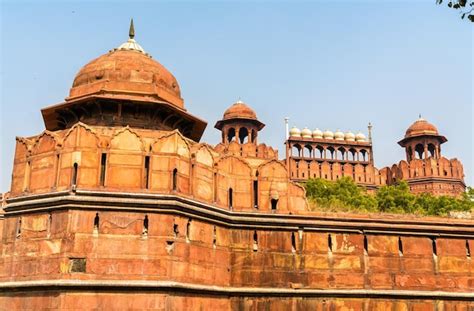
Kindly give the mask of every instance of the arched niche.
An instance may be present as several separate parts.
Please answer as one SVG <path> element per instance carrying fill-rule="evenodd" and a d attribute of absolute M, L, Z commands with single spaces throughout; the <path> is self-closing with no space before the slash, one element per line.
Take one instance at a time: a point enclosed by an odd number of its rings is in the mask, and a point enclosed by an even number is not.
<path fill-rule="evenodd" d="M 114 134 L 111 140 L 111 149 L 129 151 L 135 151 L 139 152 L 144 151 L 144 145 L 142 140 L 138 134 L 127 127 L 120 130 Z"/>
<path fill-rule="evenodd" d="M 179 132 L 176 131 L 157 139 L 152 146 L 152 151 L 155 153 L 176 154 L 188 158 L 190 157 L 190 148 L 188 143 L 186 140 Z"/>

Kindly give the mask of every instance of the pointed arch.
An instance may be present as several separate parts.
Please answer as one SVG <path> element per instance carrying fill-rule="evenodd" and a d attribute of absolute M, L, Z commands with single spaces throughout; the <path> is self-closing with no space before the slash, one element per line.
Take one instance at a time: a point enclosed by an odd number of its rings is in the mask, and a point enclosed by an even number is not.
<path fill-rule="evenodd" d="M 152 145 L 152 151 L 155 153 L 162 153 L 177 154 L 186 157 L 190 157 L 191 151 L 190 145 L 187 139 L 178 131 L 174 129 L 174 131 L 162 136 L 154 141 Z"/>
<path fill-rule="evenodd" d="M 288 178 L 286 165 L 280 161 L 273 159 L 271 159 L 259 165 L 257 168 L 261 177 L 270 178 L 286 179 Z"/>
<path fill-rule="evenodd" d="M 214 163 L 214 156 L 212 150 L 208 145 L 204 144 L 200 144 L 198 148 L 194 150 L 193 155 L 196 160 L 196 162 L 206 166 L 213 167 Z"/>
<path fill-rule="evenodd" d="M 252 197 L 251 193 L 252 169 L 248 163 L 237 157 L 230 155 L 219 158 L 215 166 L 216 172 L 214 177 L 215 191 L 216 196 L 215 199 L 219 206 L 228 207 L 229 189 L 232 189 L 232 206 L 234 210 L 241 210 L 245 208 L 252 209 Z"/>
<path fill-rule="evenodd" d="M 143 140 L 138 133 L 131 129 L 128 126 L 121 129 L 114 133 L 112 137 L 110 145 L 112 150 L 113 149 L 132 151 L 145 151 L 144 144 Z"/>
<path fill-rule="evenodd" d="M 32 147 L 34 144 L 34 142 L 25 138 L 20 137 L 16 137 L 15 158 L 15 160 L 21 160 L 19 159 L 25 160 L 30 155 Z"/>
<path fill-rule="evenodd" d="M 81 122 L 78 122 L 71 127 L 66 133 L 63 139 L 63 146 L 67 148 L 68 147 L 100 147 L 100 139 L 98 135 L 94 129 Z"/>
<path fill-rule="evenodd" d="M 45 130 L 44 132 L 37 137 L 31 151 L 32 156 L 33 155 L 40 154 L 48 152 L 55 151 L 57 146 L 58 146 L 58 137 L 54 134 L 51 132 L 47 130 Z"/>

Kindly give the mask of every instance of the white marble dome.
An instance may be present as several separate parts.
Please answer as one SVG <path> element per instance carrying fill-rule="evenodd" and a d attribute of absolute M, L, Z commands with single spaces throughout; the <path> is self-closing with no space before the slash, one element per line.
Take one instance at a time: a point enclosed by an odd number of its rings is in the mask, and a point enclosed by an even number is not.
<path fill-rule="evenodd" d="M 323 132 L 318 128 L 316 128 L 312 133 L 313 138 L 315 138 L 319 139 L 323 138 Z"/>
<path fill-rule="evenodd" d="M 326 130 L 323 134 L 323 138 L 326 139 L 334 139 L 334 135 L 332 131 L 328 130 Z"/>
<path fill-rule="evenodd" d="M 296 128 L 297 127 L 292 127 L 289 132 L 290 137 L 301 137 L 301 133 L 300 129 Z"/>
<path fill-rule="evenodd" d="M 337 140 L 344 140 L 344 133 L 338 129 L 334 134 L 334 139 Z"/>
<path fill-rule="evenodd" d="M 311 130 L 306 127 L 301 131 L 301 134 L 302 138 L 312 138 L 312 134 Z"/>
<path fill-rule="evenodd" d="M 355 141 L 355 134 L 349 131 L 349 133 L 348 131 L 345 135 L 345 140 L 348 141 Z"/>
<path fill-rule="evenodd" d="M 359 132 L 356 136 L 355 138 L 357 140 L 355 141 L 362 142 L 366 141 L 366 137 L 363 133 Z"/>

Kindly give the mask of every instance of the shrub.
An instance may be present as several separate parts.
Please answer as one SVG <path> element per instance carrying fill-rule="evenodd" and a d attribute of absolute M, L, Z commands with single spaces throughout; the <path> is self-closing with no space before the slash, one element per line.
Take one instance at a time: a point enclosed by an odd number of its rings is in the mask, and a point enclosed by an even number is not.
<path fill-rule="evenodd" d="M 375 195 L 368 194 L 364 187 L 358 186 L 351 178 L 345 177 L 334 182 L 323 179 L 309 179 L 305 185 L 307 196 L 312 205 L 313 210 L 317 208 L 330 211 L 348 211 L 375 212 L 404 213 L 426 215 L 444 216 L 453 211 L 470 211 L 474 209 L 474 190 L 468 187 L 467 192 L 458 198 L 443 196 L 436 197 L 430 194 L 426 193 L 419 195 L 412 194 L 407 181 L 402 181 L 394 185 L 380 187 Z"/>

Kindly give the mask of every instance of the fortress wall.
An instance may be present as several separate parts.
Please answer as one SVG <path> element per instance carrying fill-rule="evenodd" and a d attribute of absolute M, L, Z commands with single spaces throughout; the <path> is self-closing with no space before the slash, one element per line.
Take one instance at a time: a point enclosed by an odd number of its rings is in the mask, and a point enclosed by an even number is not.
<path fill-rule="evenodd" d="M 48 213 L 25 214 L 21 216 L 6 216 L 3 231 L 1 280 L 33 280 L 66 278 L 124 280 L 168 280 L 197 284 L 241 287 L 358 289 L 427 290 L 470 292 L 474 287 L 474 265 L 471 255 L 474 244 L 473 239 L 406 235 L 345 233 L 323 230 L 319 232 L 300 230 L 288 230 L 254 227 L 257 229 L 232 228 L 209 221 L 167 213 L 113 211 L 101 210 L 65 210 Z M 84 258 L 85 268 L 73 266 L 80 263 Z"/>
<path fill-rule="evenodd" d="M 148 230 L 144 226 L 145 214 L 128 212 L 86 211 L 71 210 L 52 213 L 51 223 L 48 224 L 48 214 L 32 214 L 21 216 L 21 232 L 18 236 L 18 225 L 19 217 L 7 217 L 7 224 L 4 231 L 1 279 L 18 281 L 63 278 L 69 279 L 148 280 L 171 280 L 181 282 L 224 286 L 229 284 L 229 262 L 230 258 L 227 234 L 222 228 L 194 219 L 165 214 L 146 214 L 148 221 Z M 85 267 L 77 267 L 74 265 L 83 260 Z"/>

